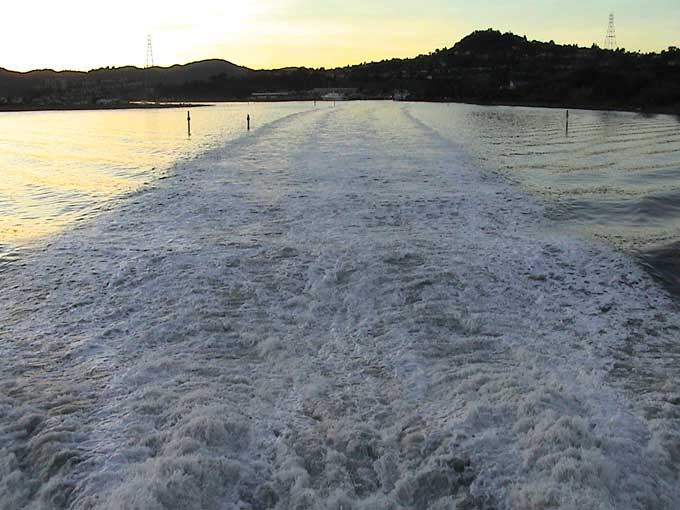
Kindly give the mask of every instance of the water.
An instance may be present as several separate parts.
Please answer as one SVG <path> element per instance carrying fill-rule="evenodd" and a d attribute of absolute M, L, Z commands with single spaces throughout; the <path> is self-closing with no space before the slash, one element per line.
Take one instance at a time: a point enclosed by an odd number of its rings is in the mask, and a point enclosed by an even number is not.
<path fill-rule="evenodd" d="M 2 181 L 0 192 L 0 257 L 7 259 L 6 254 L 34 240 L 64 229 L 69 225 L 92 217 L 113 200 L 163 175 L 170 165 L 178 160 L 192 158 L 244 134 L 247 113 L 251 114 L 255 128 L 292 113 L 308 110 L 310 103 L 245 104 L 238 103 L 216 105 L 192 109 L 192 137 L 187 136 L 186 109 L 169 109 L 0 113 L 0 174 Z"/>
<path fill-rule="evenodd" d="M 468 105 L 410 104 L 409 112 L 443 136 L 464 146 L 489 170 L 500 170 L 549 202 L 548 216 L 635 254 L 649 271 L 674 292 L 680 294 L 680 281 L 674 268 L 680 265 L 677 244 L 680 240 L 680 121 L 679 117 L 616 112 L 570 111 L 570 130 L 566 132 L 564 110 L 516 107 L 491 107 Z M 259 104 L 226 104 L 193 110 L 194 136 L 187 137 L 184 110 L 148 110 L 0 113 L 0 171 L 4 180 L 0 196 L 0 269 L 17 258 L 17 248 L 97 214 L 108 202 L 160 176 L 175 161 L 197 156 L 243 134 L 245 113 L 251 112 L 259 126 L 291 113 L 310 109 L 310 103 Z"/>
<path fill-rule="evenodd" d="M 443 136 L 460 144 L 473 153 L 487 169 L 504 171 L 507 176 L 546 199 L 549 205 L 548 216 L 577 229 L 581 232 L 607 241 L 638 256 L 648 269 L 676 294 L 680 294 L 680 282 L 674 269 L 679 266 L 677 244 L 680 239 L 680 118 L 667 115 L 647 115 L 617 112 L 570 111 L 569 132 L 565 128 L 565 111 L 552 109 L 458 105 L 415 104 L 408 107 L 411 113 Z"/>
<path fill-rule="evenodd" d="M 416 105 L 366 101 L 284 115 L 246 136 L 233 137 L 206 153 L 166 167 L 163 178 L 113 199 L 110 205 L 48 237 L 3 267 L 0 300 L 0 509 L 317 509 L 675 510 L 680 507 L 680 403 L 676 395 L 680 382 L 680 313 L 666 294 L 624 253 L 574 234 L 570 224 L 545 219 L 545 206 L 505 179 L 479 169 L 478 156 L 414 118 Z"/>

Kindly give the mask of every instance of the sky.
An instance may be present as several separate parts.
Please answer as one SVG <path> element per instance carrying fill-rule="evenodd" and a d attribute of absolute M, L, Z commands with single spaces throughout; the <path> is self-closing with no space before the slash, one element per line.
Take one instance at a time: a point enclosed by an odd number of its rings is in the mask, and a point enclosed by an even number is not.
<path fill-rule="evenodd" d="M 680 0 L 417 0 L 119 0 L 105 3 L 88 0 L 12 0 L 1 7 L 4 21 L 0 36 L 0 67 L 20 71 L 42 68 L 84 70 L 101 67 L 145 64 L 147 34 L 151 34 L 155 65 L 166 66 L 211 58 L 221 58 L 255 69 L 300 66 L 329 68 L 396 57 L 411 57 L 452 45 L 473 30 L 491 28 L 512 32 L 532 39 L 590 46 L 593 42 L 603 46 L 610 12 L 615 12 L 618 46 L 634 51 L 659 51 L 670 46 L 680 46 Z"/>

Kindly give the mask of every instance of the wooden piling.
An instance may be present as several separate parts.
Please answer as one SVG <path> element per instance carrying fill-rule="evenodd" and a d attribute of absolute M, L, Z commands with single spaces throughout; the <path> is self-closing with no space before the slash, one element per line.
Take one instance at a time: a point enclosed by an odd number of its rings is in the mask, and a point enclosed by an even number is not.
<path fill-rule="evenodd" d="M 187 125 L 188 135 L 190 138 L 191 134 L 191 122 L 190 111 L 187 111 Z"/>

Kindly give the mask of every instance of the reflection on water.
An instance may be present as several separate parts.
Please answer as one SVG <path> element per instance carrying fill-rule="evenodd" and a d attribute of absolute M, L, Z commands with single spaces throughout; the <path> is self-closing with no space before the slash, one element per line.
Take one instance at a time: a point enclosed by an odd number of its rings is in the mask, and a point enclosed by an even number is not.
<path fill-rule="evenodd" d="M 19 254 L 15 252 L 9 252 L 5 250 L 0 245 L 0 276 L 4 273 L 10 265 L 16 262 L 19 258 Z"/>
<path fill-rule="evenodd" d="M 73 222 L 93 215 L 101 204 L 160 175 L 176 160 L 198 154 L 245 133 L 245 115 L 250 112 L 255 128 L 291 113 L 311 108 L 309 103 L 248 104 L 240 103 L 192 109 L 192 137 L 187 137 L 186 110 L 180 109 L 0 113 L 0 248 L 0 254 L 6 254 L 16 246 L 58 230 Z"/>
<path fill-rule="evenodd" d="M 680 287 L 667 268 L 673 266 L 680 242 L 680 124 L 677 117 L 614 112 L 570 111 L 569 132 L 565 130 L 565 110 L 464 105 L 408 104 L 408 112 L 441 135 L 466 146 L 486 167 L 505 170 L 530 190 L 548 198 L 550 216 L 640 255 L 644 263 L 673 290 L 680 292 Z M 250 113 L 255 127 L 292 113 L 313 108 L 310 103 L 282 103 L 274 104 L 227 104 L 192 110 L 192 138 L 187 138 L 185 109 L 0 113 L 0 257 L 0 272 L 20 246 L 37 237 L 52 233 L 75 221 L 92 216 L 102 204 L 162 174 L 175 160 L 199 154 L 244 134 L 246 113 Z"/>
<path fill-rule="evenodd" d="M 680 286 L 665 268 L 677 257 L 680 235 L 680 123 L 677 117 L 666 115 L 647 115 L 617 112 L 571 111 L 567 134 L 565 110 L 464 105 L 415 104 L 407 106 L 412 115 L 445 137 L 463 144 L 489 168 L 504 170 L 530 190 L 548 199 L 550 216 L 639 255 L 650 270 L 672 290 L 680 293 Z"/>

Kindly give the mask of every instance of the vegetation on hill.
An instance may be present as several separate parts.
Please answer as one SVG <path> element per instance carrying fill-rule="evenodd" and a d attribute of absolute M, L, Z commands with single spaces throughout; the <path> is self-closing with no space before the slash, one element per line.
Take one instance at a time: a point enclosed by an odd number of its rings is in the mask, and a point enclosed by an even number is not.
<path fill-rule="evenodd" d="M 519 104 L 680 112 L 680 49 L 673 47 L 660 53 L 642 54 L 623 50 L 609 51 L 593 46 L 589 48 L 528 40 L 522 36 L 490 30 L 471 33 L 451 48 L 445 48 L 410 59 L 394 59 L 327 70 L 302 68 L 255 71 L 223 61 L 214 60 L 167 68 L 140 69 L 136 68 L 101 69 L 85 73 L 42 71 L 20 74 L 0 70 L 0 102 L 59 102 L 94 102 L 103 98 L 207 101 L 248 99 L 255 93 L 278 93 L 280 98 L 317 98 L 328 88 L 347 89 L 350 98 L 388 98 L 394 95 L 416 100 Z"/>

